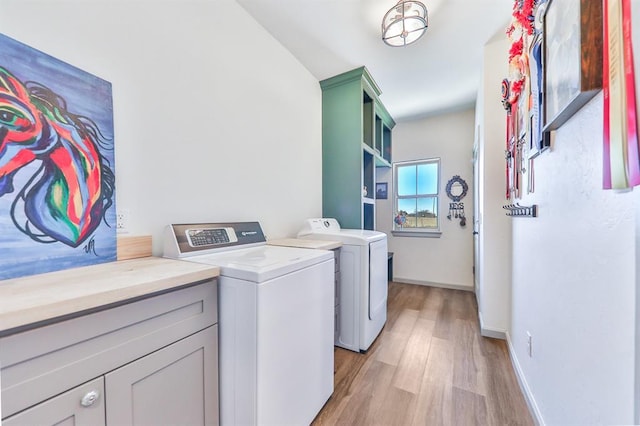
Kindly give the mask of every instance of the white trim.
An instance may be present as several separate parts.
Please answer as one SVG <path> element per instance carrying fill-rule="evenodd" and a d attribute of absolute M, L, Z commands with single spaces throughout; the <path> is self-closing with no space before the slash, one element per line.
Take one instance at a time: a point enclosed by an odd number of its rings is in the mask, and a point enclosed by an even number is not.
<path fill-rule="evenodd" d="M 545 426 L 544 420 L 526 380 L 515 353 L 509 333 L 507 331 L 506 336 L 507 344 L 512 365 L 515 372 L 520 387 L 530 412 L 536 425 L 541 426 Z"/>
<path fill-rule="evenodd" d="M 395 221 L 393 223 L 392 232 L 399 232 L 394 236 L 407 237 L 418 237 L 439 238 L 441 234 L 441 218 L 440 214 L 441 208 L 441 196 L 440 192 L 441 176 L 441 157 L 434 157 L 412 160 L 408 160 L 392 163 L 392 188 L 393 216 L 397 215 L 398 201 L 401 198 L 423 198 L 432 197 L 436 199 L 437 205 L 436 212 L 437 224 L 437 228 L 410 228 L 405 232 L 403 228 L 397 229 Z M 414 196 L 399 196 L 397 187 L 398 183 L 398 168 L 413 165 L 419 166 L 426 164 L 437 164 L 437 179 L 436 192 L 432 194 L 417 194 Z"/>
<path fill-rule="evenodd" d="M 482 315 L 480 311 L 478 311 L 478 317 L 481 335 L 485 337 L 495 338 L 497 339 L 506 340 L 507 331 L 503 329 L 498 329 L 486 327 L 483 320 Z"/>
<path fill-rule="evenodd" d="M 393 236 L 398 237 L 411 237 L 434 238 L 440 238 L 443 232 L 439 231 L 420 231 L 414 230 L 410 231 L 400 230 L 392 230 L 391 232 Z"/>
<path fill-rule="evenodd" d="M 504 331 L 482 327 L 480 329 L 480 333 L 483 337 L 496 338 L 494 339 L 506 340 L 506 332 Z"/>
<path fill-rule="evenodd" d="M 465 285 L 454 284 L 438 283 L 420 280 L 416 280 L 407 278 L 403 278 L 394 276 L 393 278 L 393 282 L 421 285 L 424 286 L 442 288 L 467 291 L 472 292 L 474 291 L 474 287 Z"/>

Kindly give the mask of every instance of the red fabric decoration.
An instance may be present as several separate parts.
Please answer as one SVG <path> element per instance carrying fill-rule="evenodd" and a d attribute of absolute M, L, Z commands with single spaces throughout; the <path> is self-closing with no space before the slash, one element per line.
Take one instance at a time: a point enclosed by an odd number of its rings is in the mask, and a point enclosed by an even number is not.
<path fill-rule="evenodd" d="M 520 78 L 522 79 L 516 80 L 511 82 L 510 94 L 509 103 L 510 103 L 512 107 L 516 105 L 519 99 L 519 97 L 523 90 L 525 82 L 525 78 Z"/>
<path fill-rule="evenodd" d="M 525 34 L 532 35 L 534 31 L 534 10 L 538 0 L 514 0 L 512 16 L 513 17 L 511 25 L 506 30 L 507 36 L 511 39 L 518 28 L 522 27 L 522 32 L 518 39 L 512 42 L 509 51 L 509 55 L 508 59 L 510 63 L 517 67 L 521 57 L 524 53 L 524 40 Z M 525 78 L 518 75 L 518 77 L 510 76 L 515 79 L 509 81 L 510 88 L 508 99 L 504 99 L 503 103 L 507 109 L 516 104 L 524 88 L 525 82 Z"/>
<path fill-rule="evenodd" d="M 509 51 L 509 63 L 514 58 L 519 56 L 522 55 L 523 51 L 523 39 L 521 36 L 521 38 L 513 43 Z"/>
<path fill-rule="evenodd" d="M 526 31 L 529 35 L 533 34 L 534 26 L 534 20 L 533 11 L 535 6 L 536 0 L 515 0 L 512 14 L 514 21 L 520 24 Z"/>

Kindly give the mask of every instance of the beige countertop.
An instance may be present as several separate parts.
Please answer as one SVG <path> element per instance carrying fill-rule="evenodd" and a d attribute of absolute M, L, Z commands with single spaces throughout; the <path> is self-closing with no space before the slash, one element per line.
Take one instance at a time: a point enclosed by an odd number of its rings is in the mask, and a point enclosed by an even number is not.
<path fill-rule="evenodd" d="M 266 244 L 271 245 L 284 246 L 293 247 L 315 249 L 319 249 L 330 250 L 338 248 L 342 246 L 342 243 L 338 241 L 330 241 L 307 239 L 286 238 L 286 239 L 269 240 Z"/>
<path fill-rule="evenodd" d="M 220 268 L 196 263 L 153 257 L 142 258 L 108 263 L 25 277 L 0 281 L 0 332 L 82 312 L 167 290 L 218 276 Z"/>

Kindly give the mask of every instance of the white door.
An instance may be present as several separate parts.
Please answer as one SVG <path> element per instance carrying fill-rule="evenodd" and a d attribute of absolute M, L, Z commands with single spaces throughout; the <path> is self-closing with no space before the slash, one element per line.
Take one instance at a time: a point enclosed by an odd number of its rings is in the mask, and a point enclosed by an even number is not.
<path fill-rule="evenodd" d="M 473 150 L 473 174 L 474 178 L 473 189 L 473 248 L 474 252 L 473 257 L 474 286 L 478 305 L 480 305 L 480 289 L 481 289 L 479 281 L 480 271 L 480 250 L 479 239 L 480 217 L 480 178 L 481 180 L 479 157 L 479 149 L 480 127 L 478 124 L 476 131 L 475 140 Z"/>

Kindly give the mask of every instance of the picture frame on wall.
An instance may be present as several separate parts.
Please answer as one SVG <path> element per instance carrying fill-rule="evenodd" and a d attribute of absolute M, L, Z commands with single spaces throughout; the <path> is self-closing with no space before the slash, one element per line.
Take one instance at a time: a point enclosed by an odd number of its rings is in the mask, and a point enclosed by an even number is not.
<path fill-rule="evenodd" d="M 539 0 L 536 4 L 534 15 L 534 27 L 533 32 L 529 46 L 529 77 L 531 94 L 529 115 L 528 158 L 531 159 L 536 157 L 542 152 L 550 147 L 550 131 L 543 131 L 544 105 L 543 74 L 543 32 L 544 16 L 547 5 L 547 0 Z"/>
<path fill-rule="evenodd" d="M 544 122 L 543 131 L 557 130 L 585 104 L 602 89 L 602 77 L 603 15 L 602 2 L 590 0 L 548 0 L 544 14 L 543 35 L 543 60 Z"/>
<path fill-rule="evenodd" d="M 11 255 L 0 256 L 0 280 L 115 261 L 117 257 L 114 129 L 112 86 L 110 82 L 0 33 L 0 91 L 3 113 L 0 119 L 3 135 L 0 162 L 4 169 L 0 177 L 0 247 Z"/>
<path fill-rule="evenodd" d="M 388 197 L 388 186 L 387 182 L 379 182 L 377 183 L 376 184 L 376 199 L 387 199 Z"/>

